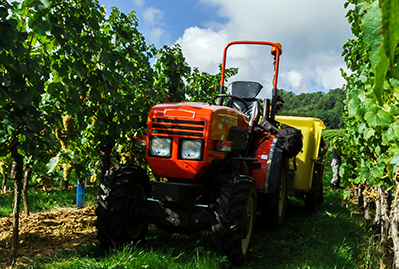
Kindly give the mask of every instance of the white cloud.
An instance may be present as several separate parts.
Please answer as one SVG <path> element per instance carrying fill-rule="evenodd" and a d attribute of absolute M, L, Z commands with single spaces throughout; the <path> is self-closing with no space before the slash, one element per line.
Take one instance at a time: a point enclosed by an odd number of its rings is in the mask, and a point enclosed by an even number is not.
<path fill-rule="evenodd" d="M 333 67 L 317 67 L 316 70 L 316 82 L 321 85 L 325 88 L 330 89 L 336 88 L 340 88 L 344 85 L 344 81 L 341 77 L 340 67 L 336 66 L 331 66 Z"/>
<path fill-rule="evenodd" d="M 169 34 L 164 30 L 165 24 L 163 19 L 164 15 L 164 11 L 158 8 L 150 7 L 145 6 L 144 0 L 131 0 L 143 5 L 138 9 L 142 17 L 143 23 L 139 23 L 140 27 L 140 31 L 143 33 L 146 38 L 147 42 L 159 46 L 165 43 L 165 40 L 169 38 Z"/>
<path fill-rule="evenodd" d="M 206 71 L 212 73 L 218 73 L 218 66 L 221 61 L 221 52 L 228 41 L 227 34 L 222 31 L 216 32 L 210 29 L 203 29 L 196 27 L 192 27 L 187 29 L 186 29 L 182 38 L 178 39 L 176 43 L 178 43 L 181 45 L 183 53 L 187 58 L 189 65 L 193 67 L 199 67 L 202 71 Z"/>
<path fill-rule="evenodd" d="M 181 45 L 186 59 L 190 66 L 197 66 L 203 71 L 214 73 L 218 71 L 217 66 L 222 60 L 223 47 L 232 40 L 262 40 L 274 42 L 280 42 L 283 46 L 283 53 L 280 64 L 280 75 L 278 87 L 298 93 L 303 92 L 325 91 L 342 86 L 344 82 L 340 75 L 339 68 L 344 68 L 345 64 L 341 56 L 342 46 L 352 35 L 350 31 L 350 26 L 345 17 L 346 11 L 343 6 L 346 0 L 305 0 L 301 1 L 293 0 L 282 0 L 278 1 L 264 0 L 200 0 L 200 2 L 210 5 L 218 9 L 218 14 L 229 21 L 224 24 L 213 22 L 204 22 L 205 28 L 192 27 L 185 30 L 184 34 L 175 42 Z M 236 50 L 231 50 L 231 54 L 228 63 L 239 68 L 239 78 L 249 76 L 251 80 L 257 80 L 263 84 L 266 91 L 270 91 L 271 87 L 272 71 L 270 67 L 273 60 L 268 56 L 269 52 L 252 47 L 240 48 Z M 259 64 L 264 64 L 266 71 Z"/>
<path fill-rule="evenodd" d="M 162 20 L 164 12 L 159 9 L 157 9 L 152 7 L 145 9 L 143 16 L 145 22 L 151 25 L 154 25 L 158 23 Z"/>
<path fill-rule="evenodd" d="M 161 28 L 152 28 L 152 29 L 147 32 L 149 33 L 147 33 L 149 37 L 152 42 L 156 43 L 160 42 L 160 40 L 164 34 L 166 32 Z"/>
<path fill-rule="evenodd" d="M 303 78 L 302 74 L 300 73 L 296 70 L 292 70 L 288 72 L 286 72 L 286 74 L 284 74 L 286 77 L 288 81 L 288 82 L 292 87 L 293 88 L 299 88 L 300 85 Z"/>
<path fill-rule="evenodd" d="M 144 5 L 144 0 L 131 0 L 132 3 L 140 7 Z"/>

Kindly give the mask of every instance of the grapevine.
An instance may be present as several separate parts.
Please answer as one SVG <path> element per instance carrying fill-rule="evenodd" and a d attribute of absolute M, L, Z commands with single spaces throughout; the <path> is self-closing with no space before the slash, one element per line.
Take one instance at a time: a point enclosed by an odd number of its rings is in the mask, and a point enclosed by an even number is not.
<path fill-rule="evenodd" d="M 70 137 L 73 132 L 74 130 L 74 120 L 71 116 L 67 115 L 63 115 L 65 116 L 62 116 L 63 124 L 64 129 L 66 133 L 67 133 Z"/>
<path fill-rule="evenodd" d="M 76 165 L 76 161 L 72 161 L 70 162 L 65 163 L 61 166 L 63 166 L 63 177 L 64 181 L 69 181 L 71 174 L 72 171 Z"/>
<path fill-rule="evenodd" d="M 4 176 L 6 173 L 6 164 L 4 160 L 0 160 L 0 174 L 2 174 Z"/>
<path fill-rule="evenodd" d="M 99 173 L 98 169 L 94 169 L 91 175 L 90 180 L 91 183 L 97 182 L 97 181 L 99 177 Z"/>
<path fill-rule="evenodd" d="M 55 132 L 56 138 L 60 141 L 61 147 L 62 150 L 67 151 L 68 143 L 68 139 L 66 135 L 64 135 L 62 129 L 57 126 L 55 128 Z"/>
<path fill-rule="evenodd" d="M 63 1 L 47 0 L 45 1 L 16 1 L 10 4 L 6 1 L 0 1 L 0 31 L 6 33 L 0 41 L 0 73 L 2 92 L 0 107 L 0 116 L 2 123 L 0 127 L 0 157 L 6 157 L 12 150 L 14 159 L 41 159 L 33 169 L 34 177 L 44 184 L 48 178 L 47 174 L 57 177 L 57 164 L 62 163 L 63 179 L 68 181 L 73 171 L 81 178 L 89 173 L 88 167 L 92 167 L 93 163 L 99 162 L 101 167 L 93 175 L 93 180 L 104 174 L 109 168 L 111 156 L 117 145 L 129 145 L 124 152 L 123 161 L 134 159 L 141 165 L 145 165 L 145 160 L 133 152 L 134 137 L 124 137 L 127 133 L 145 133 L 147 116 L 150 109 L 154 104 L 162 102 L 165 91 L 173 95 L 177 101 L 200 95 L 196 92 L 189 91 L 185 81 L 196 82 L 206 79 L 210 89 L 217 91 L 218 78 L 205 73 L 191 72 L 178 45 L 157 50 L 154 46 L 146 44 L 143 35 L 138 30 L 138 21 L 133 11 L 128 14 L 123 14 L 116 8 L 112 8 L 111 12 L 107 12 L 104 6 L 99 6 L 97 1 L 87 0 L 67 0 Z M 17 175 L 22 175 L 23 160 L 18 165 Z M 155 65 L 151 64 L 153 55 L 157 55 L 158 60 Z M 19 215 L 19 208 L 14 215 Z M 19 231 L 14 231 L 17 238 Z"/>
<path fill-rule="evenodd" d="M 43 184 L 43 187 L 45 191 L 48 188 L 52 187 L 52 182 L 50 178 L 45 177 L 41 177 L 37 179 L 37 182 Z"/>
<path fill-rule="evenodd" d="M 367 198 L 369 202 L 375 202 L 380 199 L 380 198 L 379 194 L 375 191 L 375 188 L 368 188 L 370 189 L 365 189 L 363 192 L 363 196 L 364 194 L 366 198 Z"/>
<path fill-rule="evenodd" d="M 389 65 L 388 56 L 383 53 L 383 38 L 388 34 L 381 30 L 382 20 L 382 12 L 378 1 L 359 1 L 349 0 L 345 5 L 353 4 L 359 7 L 349 11 L 347 15 L 348 20 L 352 25 L 352 31 L 356 38 L 349 40 L 343 47 L 343 55 L 351 74 L 342 73 L 347 82 L 344 88 L 346 92 L 345 135 L 342 148 L 343 153 L 346 157 L 342 164 L 341 175 L 356 185 L 360 183 L 367 184 L 371 187 L 382 185 L 388 190 L 395 186 L 393 179 L 395 172 L 395 168 L 399 160 L 399 117 L 399 81 L 389 72 L 382 76 L 375 76 L 382 67 L 381 64 Z M 378 90 L 381 80 L 383 85 L 383 90 Z"/>
<path fill-rule="evenodd" d="M 392 240 L 394 252 L 394 267 L 399 268 L 399 236 L 397 214 L 397 195 L 399 186 L 395 175 L 399 160 L 399 74 L 398 70 L 399 42 L 399 28 L 397 22 L 399 7 L 397 0 L 348 0 L 345 4 L 345 8 L 351 4 L 355 5 L 355 9 L 348 11 L 347 16 L 355 38 L 348 40 L 343 47 L 343 55 L 349 72 L 340 71 L 347 82 L 344 88 L 346 95 L 346 109 L 344 117 L 345 125 L 345 135 L 341 149 L 345 157 L 340 170 L 340 174 L 353 185 L 369 186 L 362 193 L 368 202 L 363 205 L 365 219 L 370 219 L 370 202 L 375 203 L 375 216 L 374 221 L 375 227 L 379 226 L 380 245 L 388 246 L 388 238 Z M 396 192 L 395 198 L 391 204 L 390 196 Z"/>

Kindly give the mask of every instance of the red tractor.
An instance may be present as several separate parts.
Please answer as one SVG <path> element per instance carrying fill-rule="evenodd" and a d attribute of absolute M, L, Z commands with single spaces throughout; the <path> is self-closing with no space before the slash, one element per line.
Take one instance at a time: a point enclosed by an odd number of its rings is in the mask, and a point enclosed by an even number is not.
<path fill-rule="evenodd" d="M 255 215 L 264 224 L 280 225 L 284 217 L 290 183 L 293 179 L 289 174 L 289 154 L 284 146 L 285 141 L 280 132 L 281 126 L 275 119 L 275 114 L 279 60 L 282 50 L 280 43 L 256 41 L 236 41 L 228 44 L 224 51 L 221 79 L 220 94 L 210 103 L 199 103 L 189 102 L 160 104 L 153 107 L 149 112 L 147 135 L 139 138 L 138 142 L 145 147 L 146 158 L 156 179 L 151 181 L 146 170 L 136 165 L 124 165 L 111 171 L 106 177 L 105 183 L 101 185 L 102 194 L 98 196 L 97 220 L 96 225 L 98 232 L 97 237 L 101 244 L 106 247 L 144 240 L 150 223 L 165 231 L 190 234 L 203 230 L 213 231 L 212 240 L 214 246 L 234 264 L 240 263 L 248 256 L 255 223 Z M 274 62 L 273 99 L 264 101 L 265 105 L 263 110 L 260 101 L 256 98 L 262 87 L 258 82 L 236 81 L 229 85 L 229 94 L 225 94 L 224 77 L 227 49 L 235 44 L 250 44 L 271 46 Z M 303 192 L 315 193 L 313 184 Z M 262 125 L 258 124 L 263 111 Z"/>

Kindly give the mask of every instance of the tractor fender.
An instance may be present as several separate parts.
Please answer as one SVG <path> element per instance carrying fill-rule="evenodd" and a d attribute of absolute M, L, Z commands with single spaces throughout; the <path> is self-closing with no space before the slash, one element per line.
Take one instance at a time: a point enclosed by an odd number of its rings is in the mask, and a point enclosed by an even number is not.
<path fill-rule="evenodd" d="M 274 139 L 272 146 L 270 150 L 266 173 L 266 178 L 265 187 L 266 185 L 269 187 L 265 188 L 265 193 L 275 193 L 278 191 L 279 181 L 280 175 L 279 177 L 281 163 L 283 158 L 283 143 L 282 139 L 280 139 L 278 135 Z"/>

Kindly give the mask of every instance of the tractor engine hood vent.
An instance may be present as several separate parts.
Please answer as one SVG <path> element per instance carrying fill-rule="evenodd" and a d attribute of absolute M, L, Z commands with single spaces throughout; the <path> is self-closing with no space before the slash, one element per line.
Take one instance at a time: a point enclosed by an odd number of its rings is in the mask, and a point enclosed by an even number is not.
<path fill-rule="evenodd" d="M 185 136 L 200 137 L 204 137 L 204 129 L 205 121 L 184 120 L 170 119 L 156 118 L 152 118 L 151 135 L 161 134 L 178 135 Z"/>

